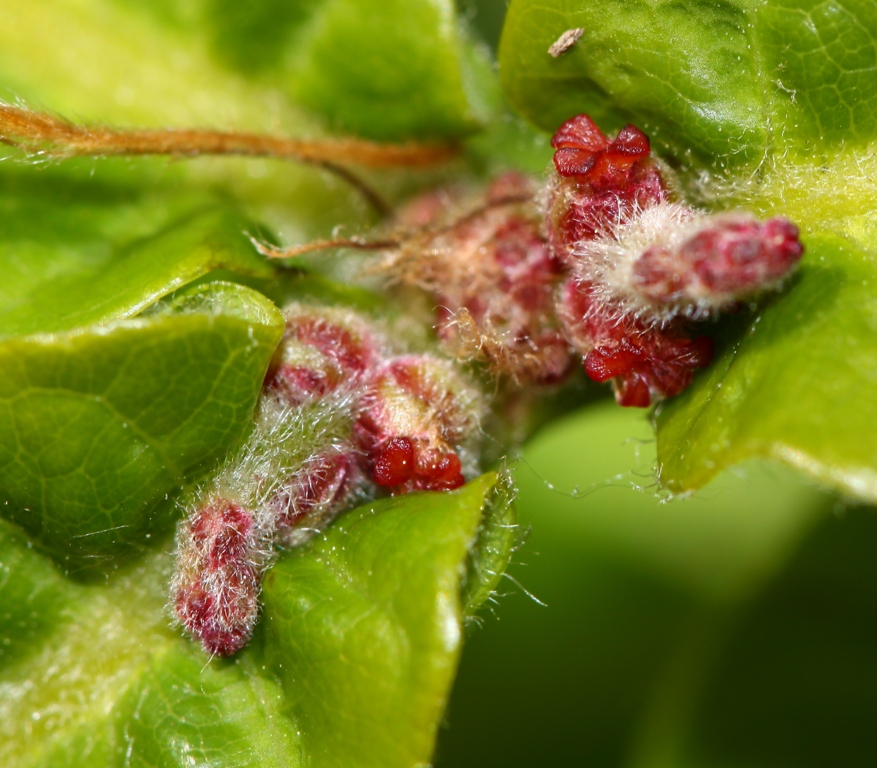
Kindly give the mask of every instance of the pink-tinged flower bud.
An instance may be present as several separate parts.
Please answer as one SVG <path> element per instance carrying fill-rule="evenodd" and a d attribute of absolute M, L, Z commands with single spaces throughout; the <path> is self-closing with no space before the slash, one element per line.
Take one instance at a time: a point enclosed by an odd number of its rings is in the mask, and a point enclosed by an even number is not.
<path fill-rule="evenodd" d="M 679 302 L 683 300 L 722 307 L 755 293 L 773 288 L 790 273 L 803 254 L 797 227 L 784 218 L 775 218 L 762 223 L 749 214 L 733 213 L 703 218 L 698 229 L 677 245 L 660 243 L 647 248 L 633 264 L 631 279 L 634 289 L 655 302 Z"/>
<path fill-rule="evenodd" d="M 647 325 L 663 325 L 678 317 L 700 320 L 712 317 L 741 300 L 776 287 L 795 267 L 803 251 L 796 227 L 784 219 L 772 219 L 762 224 L 751 214 L 739 212 L 710 215 L 676 203 L 663 202 L 635 212 L 597 237 L 577 243 L 572 253 L 572 272 L 579 282 L 591 285 L 592 302 L 602 313 L 633 317 Z"/>
<path fill-rule="evenodd" d="M 294 405 L 325 396 L 342 385 L 350 386 L 360 381 L 367 370 L 374 365 L 378 357 L 378 343 L 364 322 L 354 313 L 338 309 L 310 307 L 296 304 L 286 309 L 286 329 L 274 364 L 266 381 L 266 385 L 284 395 L 289 404 Z"/>
<path fill-rule="evenodd" d="M 358 494 L 364 491 L 365 478 L 359 466 L 362 456 L 351 447 L 346 449 L 335 446 L 308 459 L 298 472 L 280 487 L 270 503 L 276 516 L 276 528 L 283 546 L 294 546 L 305 541 L 316 531 L 320 530 Z"/>
<path fill-rule="evenodd" d="M 452 202 L 461 195 L 448 191 L 442 197 L 433 192 L 407 204 L 403 220 L 429 224 L 422 234 L 387 260 L 385 268 L 397 281 L 415 285 L 429 292 L 437 312 L 436 331 L 448 350 L 459 359 L 484 361 L 493 373 L 508 375 L 519 383 L 553 384 L 562 380 L 571 368 L 570 350 L 558 329 L 554 308 L 555 295 L 563 274 L 563 265 L 553 255 L 543 235 L 541 213 L 534 201 L 535 190 L 532 180 L 517 173 L 506 173 L 495 179 L 481 197 L 471 200 L 468 212 Z"/>
<path fill-rule="evenodd" d="M 592 285 L 571 278 L 563 287 L 559 311 L 567 337 L 582 355 L 586 374 L 593 380 L 600 382 L 612 380 L 618 404 L 625 406 L 646 407 L 652 403 L 680 393 L 689 386 L 694 370 L 706 366 L 711 362 L 713 350 L 712 340 L 706 336 L 690 338 L 679 321 L 659 325 L 646 323 L 629 314 L 619 314 L 612 305 L 606 306 L 601 291 Z"/>
<path fill-rule="evenodd" d="M 446 362 L 427 355 L 408 355 L 389 360 L 378 369 L 362 402 L 362 411 L 354 429 L 359 444 L 366 456 L 367 469 L 373 482 L 398 494 L 418 490 L 447 490 L 457 488 L 465 482 L 465 473 L 475 471 L 469 446 L 477 434 L 481 405 L 476 391 Z"/>
<path fill-rule="evenodd" d="M 659 171 L 650 157 L 650 141 L 640 130 L 630 125 L 622 129 L 614 140 L 609 140 L 587 115 L 578 115 L 565 122 L 554 135 L 551 145 L 555 148 L 554 163 L 557 173 L 548 192 L 545 218 L 549 241 L 556 256 L 565 260 L 579 242 L 595 237 L 626 218 L 636 209 L 654 205 L 667 198 L 665 185 Z"/>
<path fill-rule="evenodd" d="M 177 538 L 177 570 L 172 587 L 174 610 L 185 629 L 200 640 L 205 650 L 212 655 L 225 656 L 233 654 L 248 643 L 257 617 L 261 566 L 264 556 L 252 513 L 230 500 L 210 498 L 199 507 L 191 517 L 179 526 Z"/>
<path fill-rule="evenodd" d="M 446 281 L 435 297 L 439 308 L 437 330 L 440 337 L 460 359 L 483 359 L 495 373 L 506 373 L 520 383 L 552 384 L 561 381 L 570 370 L 570 349 L 558 330 L 554 312 L 555 294 L 562 278 L 561 264 L 553 258 L 539 230 L 539 224 L 527 211 L 506 210 L 502 216 L 497 215 L 482 232 L 483 238 L 468 265 L 462 262 L 453 280 Z M 474 279 L 467 273 L 475 267 L 481 270 L 481 279 Z"/>
<path fill-rule="evenodd" d="M 246 646 L 257 618 L 262 573 L 273 561 L 277 544 L 297 545 L 325 526 L 350 501 L 365 490 L 364 476 L 357 463 L 362 458 L 349 441 L 357 406 L 350 389 L 342 389 L 294 406 L 277 389 L 263 390 L 252 431 L 246 440 L 202 486 L 193 491 L 187 517 L 178 524 L 175 573 L 171 593 L 171 605 L 178 620 L 212 655 L 227 656 Z"/>

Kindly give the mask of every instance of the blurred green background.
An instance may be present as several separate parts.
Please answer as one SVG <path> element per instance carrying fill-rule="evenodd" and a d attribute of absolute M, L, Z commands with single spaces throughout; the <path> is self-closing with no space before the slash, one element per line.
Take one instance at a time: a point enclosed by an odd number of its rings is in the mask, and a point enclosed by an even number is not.
<path fill-rule="evenodd" d="M 587 407 L 538 435 L 515 464 L 522 526 L 531 528 L 492 611 L 471 631 L 437 753 L 437 766 L 716 766 L 824 766 L 877 764 L 877 742 L 871 733 L 877 713 L 877 558 L 877 520 L 870 509 L 848 507 L 784 470 L 759 464 L 739 468 L 690 498 L 667 501 L 656 493 L 652 432 L 645 415 L 605 402 Z"/>

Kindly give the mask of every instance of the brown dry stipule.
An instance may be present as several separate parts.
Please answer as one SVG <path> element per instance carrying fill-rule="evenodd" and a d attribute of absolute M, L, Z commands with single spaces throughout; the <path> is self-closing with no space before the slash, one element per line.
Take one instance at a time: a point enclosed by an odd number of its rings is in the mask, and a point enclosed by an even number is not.
<path fill-rule="evenodd" d="M 496 208 L 525 203 L 534 199 L 531 194 L 506 195 L 490 201 L 470 211 L 448 223 L 434 228 L 426 227 L 411 233 L 406 233 L 397 238 L 377 240 L 368 240 L 358 237 L 345 239 L 317 240 L 304 244 L 282 248 L 277 248 L 261 242 L 251 237 L 251 242 L 262 255 L 272 259 L 284 259 L 293 258 L 313 252 L 338 248 L 347 248 L 361 250 L 398 250 L 417 237 L 426 242 L 442 234 L 449 232 L 486 214 Z"/>

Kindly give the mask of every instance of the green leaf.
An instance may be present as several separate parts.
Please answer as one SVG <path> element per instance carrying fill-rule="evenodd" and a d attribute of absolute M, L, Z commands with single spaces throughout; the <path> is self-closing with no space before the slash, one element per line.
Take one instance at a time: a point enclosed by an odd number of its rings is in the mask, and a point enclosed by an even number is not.
<path fill-rule="evenodd" d="M 125 0 L 89 0 L 74 8 L 61 0 L 47 0 L 36 15 L 23 5 L 5 10 L 0 43 L 6 53 L 0 73 L 6 86 L 19 97 L 37 98 L 49 108 L 98 119 L 135 124 L 205 125 L 302 133 L 314 129 L 314 121 L 298 104 L 318 113 L 337 131 L 353 132 L 380 139 L 459 138 L 472 132 L 487 118 L 490 65 L 485 52 L 477 51 L 459 24 L 452 0 L 397 0 L 376 4 L 368 0 L 310 0 L 303 2 L 236 3 L 229 0 L 199 0 L 185 5 L 156 2 L 145 6 Z M 95 103 L 95 91 L 114 96 Z M 68 41 L 76 40 L 76 56 Z"/>
<path fill-rule="evenodd" d="M 65 0 L 46 0 L 36 13 L 28 3 L 14 3 L 4 7 L 0 44 L 5 54 L 0 65 L 1 99 L 21 102 L 32 108 L 56 113 L 78 122 L 126 127 L 191 127 L 260 132 L 293 136 L 314 136 L 325 132 L 322 120 L 291 100 L 287 91 L 291 79 L 280 69 L 267 76 L 238 72 L 214 48 L 215 24 L 211 3 L 146 4 L 112 0 L 88 0 L 73 7 Z M 93 172 L 98 186 L 110 176 L 116 184 L 139 187 L 140 195 L 154 188 L 174 199 L 216 203 L 216 193 L 234 201 L 250 216 L 269 224 L 289 241 L 298 242 L 325 235 L 341 223 L 363 225 L 373 213 L 351 186 L 321 169 L 292 162 L 257 158 L 194 159 L 172 164 L 162 157 L 137 159 L 66 162 L 41 170 L 54 179 L 71 173 L 84 182 Z M 33 168 L 26 168 L 27 176 L 40 176 Z"/>
<path fill-rule="evenodd" d="M 241 286 L 215 284 L 150 315 L 61 333 L 8 338 L 0 343 L 0 477 L 4 515 L 23 526 L 45 548 L 77 568 L 143 544 L 145 535 L 167 529 L 169 508 L 157 515 L 154 510 L 198 468 L 206 469 L 247 429 L 268 363 L 283 330 L 283 318 L 275 306 L 259 294 Z"/>
<path fill-rule="evenodd" d="M 19 173 L 0 176 L 0 225 L 5 235 L 0 247 L 0 260 L 5 278 L 0 290 L 0 336 L 56 332 L 135 315 L 165 295 L 218 268 L 256 277 L 269 278 L 276 273 L 255 250 L 244 233 L 258 231 L 254 224 L 227 207 L 201 203 L 196 196 L 184 202 L 177 195 L 166 199 L 146 191 L 132 179 L 127 183 L 102 182 L 67 175 L 45 174 L 29 177 Z"/>
<path fill-rule="evenodd" d="M 758 164 L 765 154 L 790 150 L 803 154 L 840 145 L 863 145 L 875 139 L 877 98 L 877 22 L 872 5 L 864 0 L 825 3 L 814 0 L 788 0 L 670 3 L 612 0 L 600 2 L 512 0 L 500 47 L 501 78 L 508 98 L 529 119 L 550 132 L 571 115 L 587 112 L 606 130 L 615 130 L 632 121 L 647 131 L 659 145 L 682 160 L 730 166 Z M 565 30 L 582 27 L 584 35 L 572 49 L 555 60 L 546 52 Z"/>
<path fill-rule="evenodd" d="M 138 566 L 99 583 L 74 584 L 63 578 L 45 559 L 0 525 L 2 579 L 18 588 L 0 591 L 0 615 L 13 618 L 0 631 L 0 763 L 19 768 L 72 765 L 107 766 L 237 766 L 358 765 L 405 766 L 429 761 L 437 727 L 459 655 L 463 609 L 461 597 L 466 560 L 482 526 L 491 526 L 490 515 L 509 522 L 508 500 L 496 475 L 488 474 L 453 493 L 413 495 L 375 502 L 350 512 L 311 544 L 286 554 L 266 579 L 264 625 L 253 644 L 231 661 L 207 660 L 194 644 L 168 628 L 163 603 L 170 563 L 167 552 L 153 552 Z"/>
<path fill-rule="evenodd" d="M 515 500 L 517 491 L 509 472 L 504 470 L 499 473 L 494 486 L 486 497 L 483 517 L 475 539 L 470 548 L 462 595 L 463 610 L 467 618 L 473 618 L 484 603 L 492 598 L 509 563 L 512 552 L 521 540 L 517 519 Z"/>
<path fill-rule="evenodd" d="M 2 596 L 0 640 L 0 670 L 6 669 L 22 657 L 32 653 L 54 629 L 61 620 L 74 589 L 64 582 L 50 562 L 32 548 L 20 530 L 4 520 L 0 520 L 0 592 Z"/>
<path fill-rule="evenodd" d="M 300 728 L 287 714 L 282 690 L 279 684 L 247 658 L 233 664 L 220 663 L 206 664 L 203 656 L 174 642 L 162 653 L 152 653 L 143 672 L 138 671 L 135 683 L 118 704 L 113 716 L 114 732 L 103 746 L 115 745 L 115 754 L 107 764 L 131 766 L 190 766 L 193 758 L 211 766 L 253 766 L 278 768 L 305 765 Z M 124 763 L 119 758 L 122 745 L 132 747 Z"/>
<path fill-rule="evenodd" d="M 301 726 L 305 751 L 319 766 L 408 766 L 428 763 L 460 651 L 462 608 L 460 596 L 464 560 L 477 534 L 483 510 L 498 479 L 490 473 L 455 493 L 414 495 L 370 505 L 349 514 L 305 551 L 293 552 L 267 576 L 265 590 L 266 663 L 280 678 L 292 716 Z"/>
<path fill-rule="evenodd" d="M 461 34 L 451 0 L 387 0 L 376 5 L 372 0 L 325 0 L 291 49 L 288 75 L 295 100 L 325 115 L 334 128 L 388 141 L 409 138 L 457 138 L 475 132 L 490 116 L 486 92 L 491 74 L 490 65 L 484 54 L 470 50 L 471 43 Z"/>
<path fill-rule="evenodd" d="M 877 422 L 877 353 L 872 342 L 877 324 L 873 256 L 838 237 L 821 236 L 808 239 L 807 263 L 793 289 L 744 322 L 742 333 L 732 335 L 713 365 L 686 394 L 665 404 L 658 417 L 659 456 L 662 482 L 675 492 L 700 487 L 724 467 L 752 456 L 771 457 L 807 472 L 831 487 L 872 500 L 877 499 L 877 444 L 866 432 L 853 435 L 854 425 L 868 425 Z"/>
<path fill-rule="evenodd" d="M 8 99 L 40 100 L 32 106 L 58 111 L 80 120 L 100 120 L 130 125 L 235 127 L 239 129 L 265 128 L 272 120 L 291 127 L 309 125 L 304 113 L 278 97 L 277 84 L 243 78 L 218 62 L 208 38 L 211 22 L 198 3 L 176 4 L 181 12 L 176 20 L 170 20 L 159 2 L 146 5 L 125 0 L 87 0 L 74 6 L 63 0 L 44 0 L 38 14 L 26 3 L 11 3 L 4 8 L 4 23 L 0 29 L 0 43 L 6 53 L 0 71 Z"/>
<path fill-rule="evenodd" d="M 488 117 L 485 91 L 489 88 L 490 66 L 486 53 L 475 48 L 457 21 L 454 3 L 447 0 L 389 0 L 380 4 L 367 0 L 307 0 L 293 3 L 280 0 L 243 4 L 230 0 L 204 0 L 194 16 L 207 32 L 212 51 L 219 61 L 249 77 L 279 87 L 294 102 L 303 105 L 324 116 L 335 130 L 358 133 L 379 139 L 434 138 L 457 138 L 475 131 Z M 193 35 L 202 30 L 191 23 L 184 25 Z M 167 18 L 160 8 L 156 16 Z"/>
<path fill-rule="evenodd" d="M 845 0 L 827 3 L 816 0 L 782 0 L 769 3 L 751 15 L 756 27 L 756 51 L 753 56 L 762 56 L 760 82 L 771 89 L 772 107 L 767 117 L 771 121 L 775 144 L 824 149 L 839 146 L 865 146 L 877 136 L 877 21 L 872 4 L 863 0 Z"/>

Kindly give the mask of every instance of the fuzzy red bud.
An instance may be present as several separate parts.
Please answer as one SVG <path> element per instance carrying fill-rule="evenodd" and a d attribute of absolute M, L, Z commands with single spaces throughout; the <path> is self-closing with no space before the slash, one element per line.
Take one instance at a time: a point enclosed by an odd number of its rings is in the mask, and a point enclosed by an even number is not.
<path fill-rule="evenodd" d="M 249 641 L 258 611 L 258 599 L 260 579 L 259 544 L 252 514 L 241 506 L 228 500 L 211 498 L 200 507 L 193 516 L 183 523 L 177 537 L 179 569 L 174 582 L 174 606 L 177 616 L 187 631 L 200 640 L 205 650 L 212 655 L 225 656 L 233 654 Z"/>

